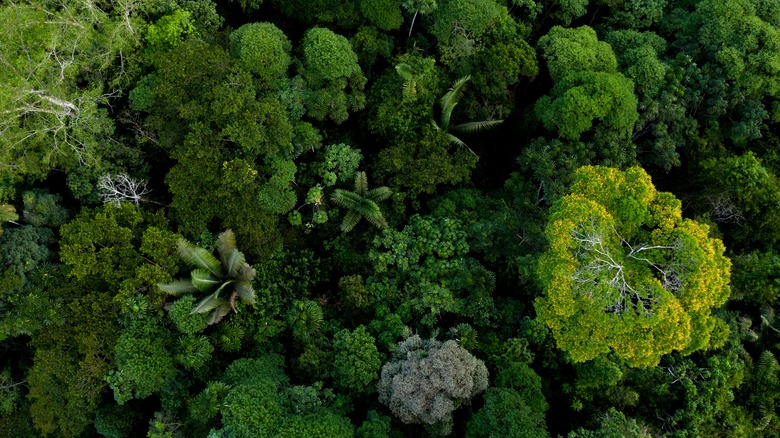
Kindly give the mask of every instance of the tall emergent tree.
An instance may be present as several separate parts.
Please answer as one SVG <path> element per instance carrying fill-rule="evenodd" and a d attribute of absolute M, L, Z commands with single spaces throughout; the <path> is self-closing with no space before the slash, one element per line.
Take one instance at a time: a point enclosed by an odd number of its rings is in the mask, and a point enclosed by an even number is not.
<path fill-rule="evenodd" d="M 587 166 L 579 169 L 570 194 L 565 196 L 553 207 L 546 231 L 551 246 L 539 259 L 538 274 L 546 294 L 535 302 L 538 318 L 551 329 L 559 347 L 569 353 L 574 361 L 583 362 L 612 351 L 633 366 L 651 366 L 657 364 L 661 356 L 676 349 L 686 354 L 707 347 L 712 332 L 718 320 L 710 314 L 712 308 L 724 304 L 729 295 L 730 260 L 723 255 L 725 248 L 720 240 L 709 236 L 709 226 L 681 217 L 681 203 L 670 193 L 656 191 L 647 173 L 637 166 L 624 171 L 607 167 Z"/>
<path fill-rule="evenodd" d="M 206 250 L 193 245 L 184 239 L 180 239 L 178 243 L 178 249 L 183 261 L 195 268 L 191 272 L 191 278 L 178 280 L 170 283 L 158 284 L 159 288 L 168 293 L 174 295 L 185 293 L 208 293 L 192 307 L 191 313 L 209 313 L 209 324 L 217 323 L 232 310 L 236 310 L 235 304 L 238 299 L 247 304 L 255 304 L 255 293 L 251 284 L 257 272 L 245 260 L 245 255 L 236 248 L 235 236 L 230 228 L 219 235 L 217 245 L 219 260 Z M 225 299 L 230 288 L 233 292 Z"/>

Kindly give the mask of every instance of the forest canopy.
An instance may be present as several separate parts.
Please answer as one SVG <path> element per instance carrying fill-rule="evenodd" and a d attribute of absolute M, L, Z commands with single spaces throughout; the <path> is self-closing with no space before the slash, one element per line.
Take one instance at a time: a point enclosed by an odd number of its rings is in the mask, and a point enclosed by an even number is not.
<path fill-rule="evenodd" d="M 319 437 L 396 438 L 412 436 L 513 437 L 772 437 L 780 435 L 780 318 L 780 178 L 780 0 L 19 0 L 0 4 L 0 435 L 12 437 Z"/>

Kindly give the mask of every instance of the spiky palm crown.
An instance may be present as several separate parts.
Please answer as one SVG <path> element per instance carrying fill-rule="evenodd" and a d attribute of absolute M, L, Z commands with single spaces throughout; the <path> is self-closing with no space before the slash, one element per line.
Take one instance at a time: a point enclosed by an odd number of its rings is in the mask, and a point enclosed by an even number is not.
<path fill-rule="evenodd" d="M 257 272 L 246 262 L 244 254 L 237 249 L 234 233 L 229 229 L 219 235 L 217 245 L 218 259 L 208 251 L 193 244 L 182 238 L 177 243 L 179 253 L 183 261 L 194 268 L 191 272 L 189 279 L 181 279 L 168 283 L 161 283 L 157 286 L 166 293 L 176 296 L 188 293 L 203 293 L 207 294 L 192 307 L 191 313 L 210 313 L 208 324 L 218 323 L 232 310 L 237 311 L 235 303 L 238 298 L 244 303 L 251 305 L 255 304 L 255 293 L 251 284 Z"/>
<path fill-rule="evenodd" d="M 462 140 L 452 133 L 465 134 L 478 133 L 496 127 L 504 121 L 502 120 L 490 120 L 470 122 L 460 124 L 450 127 L 451 116 L 454 109 L 462 97 L 464 87 L 472 76 L 468 75 L 455 81 L 448 91 L 444 95 L 440 100 L 441 117 L 439 123 L 432 120 L 432 124 L 436 129 L 444 132 L 450 143 L 467 148 L 472 154 L 476 155 Z"/>
<path fill-rule="evenodd" d="M 363 217 L 370 223 L 380 229 L 386 227 L 387 223 L 377 203 L 388 198 L 392 193 L 390 189 L 386 187 L 381 187 L 369 190 L 366 173 L 361 171 L 356 174 L 354 191 L 350 191 L 342 189 L 335 189 L 331 200 L 337 205 L 348 210 L 341 225 L 341 230 L 347 232 L 353 229 Z"/>

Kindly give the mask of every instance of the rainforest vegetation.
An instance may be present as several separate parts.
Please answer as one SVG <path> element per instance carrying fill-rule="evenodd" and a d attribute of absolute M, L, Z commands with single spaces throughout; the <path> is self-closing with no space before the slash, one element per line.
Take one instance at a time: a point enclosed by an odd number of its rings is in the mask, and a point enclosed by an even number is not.
<path fill-rule="evenodd" d="M 780 0 L 0 0 L 0 437 L 358 437 L 780 437 L 780 432 L 780 132 Z"/>

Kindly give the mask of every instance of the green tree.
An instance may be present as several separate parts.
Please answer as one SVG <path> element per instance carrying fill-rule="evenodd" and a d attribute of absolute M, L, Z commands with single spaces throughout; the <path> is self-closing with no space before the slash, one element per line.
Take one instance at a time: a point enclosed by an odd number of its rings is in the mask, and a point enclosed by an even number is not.
<path fill-rule="evenodd" d="M 565 28 L 555 25 L 548 33 L 539 39 L 538 46 L 547 64 L 550 75 L 556 83 L 568 73 L 588 71 L 594 72 L 615 73 L 617 69 L 617 61 L 611 46 L 607 42 L 599 41 L 596 32 L 588 26 L 583 26 L 576 28 Z"/>
<path fill-rule="evenodd" d="M 195 246 L 183 239 L 177 242 L 178 251 L 183 260 L 193 268 L 190 279 L 183 279 L 170 283 L 159 283 L 158 287 L 165 292 L 174 295 L 185 293 L 203 293 L 208 294 L 192 307 L 191 313 L 209 314 L 208 324 L 214 324 L 219 322 L 232 310 L 237 312 L 236 302 L 240 299 L 244 303 L 251 306 L 256 302 L 255 292 L 251 284 L 257 272 L 246 262 L 244 254 L 237 249 L 235 236 L 232 230 L 228 229 L 220 234 L 217 243 L 218 259 L 206 250 Z"/>
<path fill-rule="evenodd" d="M 380 368 L 382 364 L 374 339 L 362 325 L 351 332 L 345 329 L 337 333 L 334 337 L 333 346 L 335 353 L 333 372 L 335 386 L 346 390 L 351 393 L 357 394 L 370 393 L 375 390 L 374 384 L 378 378 Z"/>
<path fill-rule="evenodd" d="M 258 77 L 264 87 L 272 89 L 277 88 L 281 85 L 281 81 L 287 78 L 287 71 L 292 61 L 290 54 L 292 46 L 286 35 L 272 23 L 250 23 L 240 27 L 230 35 L 231 54 L 238 59 L 241 66 Z"/>
<path fill-rule="evenodd" d="M 303 60 L 302 75 L 308 86 L 302 97 L 308 115 L 318 120 L 330 119 L 337 123 L 343 123 L 348 117 L 348 112 L 362 109 L 365 104 L 365 96 L 362 91 L 366 83 L 366 79 L 358 63 L 358 58 L 348 40 L 344 37 L 324 28 L 311 28 L 305 34 L 302 42 Z"/>
<path fill-rule="evenodd" d="M 357 172 L 355 178 L 355 190 L 351 191 L 340 189 L 335 189 L 331 199 L 337 205 L 346 209 L 347 212 L 341 225 L 341 231 L 346 232 L 351 231 L 359 222 L 363 218 L 370 223 L 380 229 L 386 227 L 387 224 L 377 203 L 387 199 L 392 193 L 388 187 L 380 187 L 369 190 L 367 179 L 365 172 Z"/>
<path fill-rule="evenodd" d="M 551 329 L 559 347 L 570 355 L 576 363 L 613 351 L 631 366 L 654 366 L 661 356 L 675 350 L 687 353 L 706 348 L 717 319 L 709 313 L 712 308 L 723 304 L 729 296 L 730 260 L 723 255 L 725 249 L 720 240 L 710 237 L 708 226 L 681 217 L 680 202 L 668 193 L 656 192 L 646 172 L 637 167 L 624 171 L 602 167 L 584 167 L 579 170 L 571 192 L 554 205 L 546 230 L 550 247 L 539 259 L 538 274 L 546 295 L 535 302 L 538 318 Z"/>
<path fill-rule="evenodd" d="M 382 366 L 381 378 L 377 386 L 380 402 L 388 406 L 393 413 L 404 423 L 420 423 L 430 426 L 436 426 L 444 434 L 451 432 L 453 413 L 457 408 L 485 390 L 488 385 L 488 372 L 483 362 L 473 356 L 456 342 L 452 340 L 442 343 L 434 340 L 423 340 L 417 334 L 398 344 L 396 358 Z"/>

